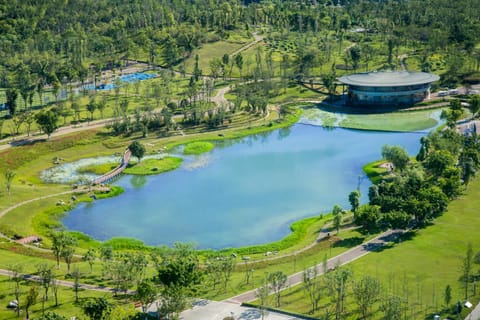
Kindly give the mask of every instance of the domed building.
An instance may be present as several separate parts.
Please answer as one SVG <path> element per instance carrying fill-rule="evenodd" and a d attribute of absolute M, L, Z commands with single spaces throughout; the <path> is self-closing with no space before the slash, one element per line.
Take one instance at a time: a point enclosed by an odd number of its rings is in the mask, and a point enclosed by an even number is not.
<path fill-rule="evenodd" d="M 347 105 L 354 106 L 408 106 L 423 100 L 429 98 L 431 83 L 439 80 L 439 76 L 433 74 L 422 72 L 393 71 L 391 72 L 379 72 L 361 73 L 342 76 L 338 80 L 342 83 L 348 86 Z"/>

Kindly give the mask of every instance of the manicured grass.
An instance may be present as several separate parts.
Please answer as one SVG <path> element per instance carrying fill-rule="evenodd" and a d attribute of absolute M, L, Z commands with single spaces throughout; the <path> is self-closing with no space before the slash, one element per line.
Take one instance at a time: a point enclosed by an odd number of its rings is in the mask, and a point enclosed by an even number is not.
<path fill-rule="evenodd" d="M 465 291 L 460 282 L 462 261 L 465 257 L 468 243 L 473 245 L 474 254 L 480 250 L 480 234 L 477 230 L 480 226 L 480 216 L 477 211 L 480 206 L 480 179 L 476 178 L 462 197 L 451 202 L 446 213 L 437 219 L 434 224 L 424 229 L 418 230 L 403 238 L 402 242 L 394 243 L 379 252 L 373 252 L 353 262 L 349 266 L 353 271 L 356 279 L 369 274 L 379 279 L 382 284 L 382 296 L 389 294 L 396 294 L 405 298 L 408 293 L 408 314 L 410 318 L 421 319 L 434 312 L 442 314 L 443 319 L 449 315 L 445 308 L 443 295 L 447 285 L 452 286 L 452 304 L 458 301 L 464 301 Z M 310 310 L 310 306 L 301 287 L 301 285 L 288 290 L 284 294 L 282 308 L 307 314 Z M 354 304 L 354 299 L 349 288 L 347 311 L 347 319 L 355 319 L 359 315 L 354 313 L 358 307 Z M 332 308 L 331 300 L 325 296 L 320 305 L 321 311 L 313 315 L 318 317 L 324 316 L 327 303 Z M 471 302 L 476 303 L 480 299 L 477 290 L 477 296 L 473 296 L 473 284 L 471 284 L 469 292 Z M 376 312 L 372 319 L 381 319 L 378 303 L 372 309 Z M 474 273 L 478 275 L 478 268 L 474 268 Z"/>
<path fill-rule="evenodd" d="M 72 288 L 60 287 L 58 293 L 59 306 L 55 308 L 55 300 L 50 288 L 49 293 L 49 299 L 45 303 L 45 311 L 53 311 L 68 318 L 75 317 L 79 319 L 85 319 L 85 317 L 81 307 L 83 302 L 87 299 L 93 297 L 104 297 L 116 304 L 125 304 L 125 302 L 120 301 L 116 302 L 112 295 L 107 293 L 91 291 L 79 290 L 79 302 L 75 304 L 75 294 Z M 14 292 L 14 286 L 8 277 L 0 276 L 0 305 L 2 306 L 0 309 L 0 318 L 5 320 L 22 319 L 25 315 L 24 309 L 21 314 L 21 318 L 18 318 L 16 312 L 12 309 L 7 309 L 6 306 L 10 301 L 15 299 Z M 36 304 L 29 308 L 30 319 L 38 319 L 42 314 L 42 302 L 41 302 L 44 291 L 42 287 L 38 287 L 39 295 Z M 20 301 L 21 305 L 25 300 L 26 295 L 29 289 L 34 283 L 32 282 L 22 281 L 21 284 L 22 295 Z"/>
<path fill-rule="evenodd" d="M 209 152 L 210 151 L 214 149 L 214 144 L 210 142 L 204 141 L 197 141 L 195 142 L 189 143 L 184 146 L 183 153 L 187 155 L 196 155 Z"/>
<path fill-rule="evenodd" d="M 202 296 L 212 299 L 219 300 L 224 299 L 255 288 L 261 285 L 266 273 L 271 273 L 277 271 L 282 271 L 286 274 L 292 274 L 303 270 L 315 264 L 322 262 L 325 257 L 328 258 L 332 257 L 348 250 L 355 244 L 359 244 L 373 237 L 373 235 L 367 236 L 362 234 L 355 230 L 341 230 L 339 234 L 329 238 L 333 241 L 324 240 L 319 242 L 311 248 L 303 252 L 274 260 L 261 259 L 251 264 L 239 261 L 233 274 L 226 293 L 222 290 L 213 290 L 207 287 L 202 290 Z M 254 269 L 253 276 L 249 284 L 246 284 L 245 277 L 245 268 L 250 269 Z"/>
<path fill-rule="evenodd" d="M 427 129 L 436 125 L 437 121 L 431 117 L 434 111 L 430 110 L 424 110 L 420 111 L 386 113 L 380 114 L 348 114 L 339 124 L 339 126 L 347 128 L 369 130 L 396 131 L 415 131 Z"/>
<path fill-rule="evenodd" d="M 199 59 L 199 67 L 202 71 L 202 74 L 208 75 L 211 72 L 210 67 L 210 62 L 213 58 L 217 58 L 222 59 L 224 54 L 231 54 L 243 46 L 250 41 L 253 41 L 253 38 L 239 37 L 235 39 L 231 39 L 234 41 L 218 41 L 216 42 L 203 44 L 200 48 L 194 50 L 190 57 L 185 61 L 185 69 L 187 73 L 192 73 L 194 69 L 195 61 L 195 57 L 198 53 Z M 176 66 L 176 69 L 179 69 L 179 66 Z"/>
<path fill-rule="evenodd" d="M 378 160 L 380 161 L 375 161 L 367 164 L 363 166 L 363 170 L 369 179 L 372 183 L 376 184 L 380 182 L 387 177 L 389 173 L 387 169 L 385 167 L 381 167 L 381 165 L 386 163 L 386 161 L 384 160 Z"/>
<path fill-rule="evenodd" d="M 183 160 L 182 158 L 172 157 L 167 157 L 160 159 L 145 159 L 142 161 L 126 168 L 123 172 L 127 174 L 138 175 L 151 175 L 158 174 L 169 171 L 177 169 L 181 164 Z"/>
<path fill-rule="evenodd" d="M 110 162 L 108 163 L 98 164 L 94 164 L 83 166 L 77 169 L 77 172 L 82 173 L 87 173 L 99 175 L 103 175 L 109 172 L 118 166 L 118 163 L 114 162 Z"/>

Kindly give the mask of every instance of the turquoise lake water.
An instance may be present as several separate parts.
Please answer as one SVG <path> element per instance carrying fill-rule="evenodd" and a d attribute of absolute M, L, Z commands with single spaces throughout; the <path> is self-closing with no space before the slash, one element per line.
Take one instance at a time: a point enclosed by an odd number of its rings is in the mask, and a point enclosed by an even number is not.
<path fill-rule="evenodd" d="M 412 155 L 416 154 L 420 146 L 419 140 L 425 133 L 400 133 L 363 131 L 343 129 L 326 129 L 322 127 L 298 124 L 286 129 L 282 129 L 233 141 L 220 142 L 212 152 L 195 158 L 188 158 L 178 170 L 155 176 L 146 177 L 124 176 L 115 183 L 125 188 L 125 193 L 118 197 L 96 201 L 90 204 L 81 204 L 67 215 L 63 222 L 68 229 L 81 231 L 99 240 L 104 240 L 114 237 L 134 237 L 152 245 L 170 245 L 177 241 L 194 243 L 200 248 L 211 248 L 216 249 L 264 243 L 281 239 L 290 232 L 289 227 L 292 222 L 308 216 L 327 212 L 336 204 L 349 209 L 348 194 L 360 184 L 363 202 L 367 202 L 368 179 L 363 178 L 362 165 L 381 158 L 381 147 L 386 144 L 403 146 Z"/>

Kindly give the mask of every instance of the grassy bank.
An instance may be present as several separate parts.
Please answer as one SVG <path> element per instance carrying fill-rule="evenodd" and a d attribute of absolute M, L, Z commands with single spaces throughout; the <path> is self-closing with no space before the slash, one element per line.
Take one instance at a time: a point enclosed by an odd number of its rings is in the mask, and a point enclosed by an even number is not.
<path fill-rule="evenodd" d="M 421 319 L 430 317 L 435 313 L 442 314 L 442 318 L 452 317 L 451 309 L 446 307 L 444 300 L 445 286 L 450 285 L 452 289 L 452 300 L 450 307 L 457 301 L 465 301 L 465 290 L 461 282 L 461 265 L 466 253 L 468 243 L 472 243 L 474 253 L 479 251 L 480 235 L 477 231 L 480 227 L 480 217 L 477 210 L 480 205 L 480 179 L 476 178 L 471 184 L 463 196 L 451 202 L 446 213 L 437 219 L 434 224 L 424 229 L 417 230 L 404 236 L 400 242 L 394 243 L 384 249 L 377 252 L 373 252 L 349 264 L 355 279 L 359 279 L 364 276 L 369 275 L 379 279 L 382 285 L 381 296 L 397 295 L 408 301 L 406 312 L 409 319 Z M 301 286 L 297 286 L 285 291 L 282 298 L 282 309 L 308 314 L 311 310 L 311 306 Z M 356 319 L 359 311 L 350 288 L 348 293 L 345 319 Z M 326 308 L 334 312 L 331 299 L 325 294 L 320 303 L 320 311 L 313 313 L 314 317 L 324 317 Z M 376 302 L 372 309 L 374 313 L 370 319 L 381 319 L 380 303 Z M 479 300 L 479 295 L 474 295 L 472 283 L 468 292 L 470 301 L 474 303 Z M 464 317 L 469 310 L 464 310 L 462 314 Z"/>
<path fill-rule="evenodd" d="M 214 149 L 214 144 L 210 142 L 206 141 L 195 141 L 197 142 L 192 142 L 185 145 L 183 151 L 184 155 L 197 155 L 208 152 Z"/>
<path fill-rule="evenodd" d="M 368 110 L 353 112 L 352 108 L 339 109 L 325 108 L 322 107 L 318 108 L 307 108 L 304 115 L 307 120 L 329 127 L 333 126 L 353 129 L 387 131 L 396 131 L 405 132 L 426 130 L 438 124 L 436 118 L 440 109 L 417 110 L 409 111 L 377 113 L 369 113 Z"/>
<path fill-rule="evenodd" d="M 158 174 L 177 169 L 181 164 L 184 160 L 182 158 L 174 157 L 165 157 L 161 159 L 145 159 L 139 163 L 131 164 L 124 170 L 124 174 L 139 175 L 151 175 Z"/>

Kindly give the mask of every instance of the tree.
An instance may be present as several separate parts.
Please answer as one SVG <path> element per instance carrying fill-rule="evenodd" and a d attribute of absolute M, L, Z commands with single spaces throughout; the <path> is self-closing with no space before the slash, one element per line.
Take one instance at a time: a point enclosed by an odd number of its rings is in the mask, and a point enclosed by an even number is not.
<path fill-rule="evenodd" d="M 310 303 L 312 307 L 311 312 L 314 313 L 318 310 L 318 305 L 323 295 L 323 289 L 321 285 L 320 280 L 318 276 L 318 271 L 316 267 L 312 267 L 304 270 L 303 275 L 303 288 L 307 295 L 309 299 Z M 325 267 L 326 265 L 326 259 L 325 261 Z"/>
<path fill-rule="evenodd" d="M 56 258 L 57 264 L 57 268 L 59 268 L 60 257 L 64 257 L 64 252 L 69 246 L 73 246 L 77 244 L 74 238 L 63 231 L 59 231 L 61 232 L 54 232 L 51 234 L 52 242 L 52 250 Z"/>
<path fill-rule="evenodd" d="M 355 45 L 351 47 L 350 48 L 348 51 L 349 56 L 352 61 L 352 65 L 354 70 L 357 70 L 359 65 L 360 60 L 362 56 L 361 52 L 361 48 L 357 45 Z"/>
<path fill-rule="evenodd" d="M 337 233 L 338 235 L 342 220 L 342 209 L 339 205 L 335 205 L 333 208 L 332 212 L 333 218 L 333 226 Z"/>
<path fill-rule="evenodd" d="M 470 99 L 468 107 L 470 111 L 472 114 L 472 119 L 474 119 L 480 109 L 480 97 L 479 95 L 475 95 Z"/>
<path fill-rule="evenodd" d="M 270 273 L 268 277 L 268 281 L 270 285 L 271 289 L 272 288 L 276 298 L 276 307 L 280 307 L 280 303 L 281 291 L 285 286 L 288 278 L 286 274 L 285 274 L 281 271 L 275 271 L 277 272 Z"/>
<path fill-rule="evenodd" d="M 72 276 L 74 280 L 73 284 L 73 288 L 75 295 L 75 303 L 78 303 L 78 293 L 80 286 L 80 281 L 81 273 L 78 267 L 74 267 L 72 274 Z"/>
<path fill-rule="evenodd" d="M 64 245 L 61 254 L 67 264 L 67 272 L 70 273 L 70 267 L 74 256 L 75 250 L 75 246 L 79 245 L 78 244 L 76 239 L 71 236 L 67 234 L 66 235 L 64 239 Z"/>
<path fill-rule="evenodd" d="M 367 319 L 370 309 L 374 304 L 378 301 L 380 293 L 380 284 L 378 280 L 368 275 L 364 277 L 359 281 L 354 282 L 353 289 L 354 296 L 359 307 L 361 311 L 363 319 Z"/>
<path fill-rule="evenodd" d="M 136 293 L 136 297 L 142 304 L 142 313 L 146 313 L 148 308 L 150 304 L 154 302 L 157 296 L 157 289 L 153 283 L 148 280 L 144 280 L 138 284 Z"/>
<path fill-rule="evenodd" d="M 38 294 L 38 287 L 35 285 L 34 285 L 30 287 L 27 295 L 25 299 L 25 307 L 26 319 L 28 320 L 29 318 L 29 308 L 34 305 L 37 301 Z"/>
<path fill-rule="evenodd" d="M 472 245 L 470 242 L 467 247 L 467 251 L 465 256 L 462 262 L 461 270 L 462 272 L 462 277 L 463 285 L 465 289 L 465 300 L 468 300 L 469 296 L 468 291 L 472 273 L 473 253 Z"/>
<path fill-rule="evenodd" d="M 322 82 L 324 87 L 326 88 L 330 99 L 335 95 L 336 89 L 336 74 L 334 70 L 329 73 L 323 76 L 322 77 Z"/>
<path fill-rule="evenodd" d="M 444 296 L 444 301 L 447 308 L 449 308 L 452 298 L 452 290 L 450 285 L 447 285 L 445 289 Z"/>
<path fill-rule="evenodd" d="M 100 112 L 102 120 L 104 117 L 104 111 L 106 107 L 107 103 L 106 96 L 103 96 L 97 104 L 97 108 Z"/>
<path fill-rule="evenodd" d="M 6 92 L 6 106 L 9 111 L 10 116 L 13 117 L 16 113 L 17 103 L 18 91 L 14 88 L 8 88 Z"/>
<path fill-rule="evenodd" d="M 54 296 L 55 302 L 55 306 L 58 306 L 58 292 L 60 284 L 58 280 L 56 278 L 52 277 L 51 282 L 51 286 L 52 292 Z"/>
<path fill-rule="evenodd" d="M 362 226 L 369 231 L 375 230 L 378 226 L 381 216 L 380 206 L 376 205 L 365 204 L 359 207 L 355 216 L 355 223 Z"/>
<path fill-rule="evenodd" d="M 404 301 L 400 297 L 392 295 L 389 295 L 383 299 L 380 306 L 380 310 L 382 311 L 384 315 L 383 319 L 388 320 L 399 320 L 403 319 L 403 312 L 404 306 L 403 308 Z"/>
<path fill-rule="evenodd" d="M 12 183 L 14 178 L 16 175 L 16 174 L 13 170 L 9 169 L 7 169 L 4 174 L 6 190 L 9 195 L 10 195 Z"/>
<path fill-rule="evenodd" d="M 410 159 L 408 154 L 405 149 L 399 146 L 392 146 L 384 145 L 382 148 L 382 157 L 393 164 L 395 170 L 403 171 L 406 167 Z"/>
<path fill-rule="evenodd" d="M 36 116 L 36 120 L 38 125 L 41 129 L 42 131 L 48 135 L 48 138 L 50 138 L 51 134 L 56 131 L 58 127 L 57 122 L 57 116 L 53 111 L 49 110 L 47 111 L 43 111 L 37 114 Z"/>
<path fill-rule="evenodd" d="M 268 305 L 268 297 L 270 293 L 270 289 L 268 285 L 267 276 L 268 275 L 266 275 L 263 281 L 263 285 L 256 290 L 255 295 L 258 299 L 259 301 L 259 305 L 262 318 L 262 320 L 264 320 L 265 313 L 265 309 Z"/>
<path fill-rule="evenodd" d="M 145 153 L 145 148 L 141 143 L 137 141 L 133 141 L 128 147 L 128 148 L 133 156 L 137 157 L 138 161 L 139 162 L 140 162 Z"/>
<path fill-rule="evenodd" d="M 42 298 L 42 314 L 44 311 L 44 307 L 45 301 L 49 300 L 48 299 L 48 291 L 50 287 L 53 276 L 53 272 L 51 266 L 50 266 L 46 263 L 40 263 L 38 264 L 37 265 L 37 273 L 40 279 L 40 282 L 44 290 L 44 294 Z"/>
<path fill-rule="evenodd" d="M 222 72 L 223 65 L 221 60 L 218 58 L 214 57 L 209 61 L 209 65 L 211 73 L 211 76 L 215 79 L 217 79 L 220 75 Z"/>
<path fill-rule="evenodd" d="M 455 165 L 455 160 L 453 156 L 449 151 L 445 150 L 436 150 L 431 152 L 423 163 L 424 167 L 428 170 L 429 173 L 436 177 L 444 177 L 447 170 Z"/>
<path fill-rule="evenodd" d="M 184 310 L 187 304 L 185 289 L 178 285 L 172 284 L 173 285 L 168 285 L 163 288 L 161 296 L 161 302 L 159 312 L 161 318 L 170 319 L 177 319 L 180 312 Z"/>
<path fill-rule="evenodd" d="M 354 214 L 355 215 L 360 204 L 360 199 L 361 195 L 359 190 L 354 190 L 349 194 L 348 199 L 351 205 L 351 209 Z"/>
<path fill-rule="evenodd" d="M 111 312 L 112 308 L 112 304 L 105 298 L 101 297 L 99 298 L 90 298 L 83 304 L 82 308 L 84 313 L 92 320 L 106 320 Z"/>
<path fill-rule="evenodd" d="M 351 278 L 352 274 L 351 270 L 347 268 L 341 268 L 340 266 L 336 266 L 335 271 L 327 273 L 325 277 L 326 284 L 329 291 L 329 295 L 335 304 L 336 315 L 336 319 L 340 319 L 342 314 L 344 312 L 345 306 L 346 290 L 348 282 Z"/>
<path fill-rule="evenodd" d="M 90 113 L 90 121 L 93 121 L 93 115 L 98 106 L 96 101 L 95 98 L 96 97 L 92 97 L 89 102 L 86 106 L 87 111 Z"/>
<path fill-rule="evenodd" d="M 239 70 L 240 78 L 242 77 L 243 61 L 243 57 L 241 53 L 235 55 L 234 60 L 235 64 Z"/>
<path fill-rule="evenodd" d="M 10 278 L 11 280 L 14 284 L 14 293 L 15 299 L 17 302 L 17 317 L 21 316 L 20 315 L 20 296 L 22 292 L 22 289 L 20 285 L 21 281 L 23 281 L 23 265 L 19 263 L 17 263 L 7 267 L 10 271 Z"/>
<path fill-rule="evenodd" d="M 22 114 L 22 122 L 26 124 L 27 134 L 27 136 L 30 136 L 31 128 L 31 126 L 35 120 L 35 116 L 34 116 L 33 112 L 29 111 Z"/>
<path fill-rule="evenodd" d="M 441 114 L 441 118 L 446 120 L 447 124 L 447 126 L 451 129 L 455 128 L 456 124 L 456 123 L 462 116 L 463 112 L 463 108 L 459 99 L 453 99 L 451 100 L 450 101 L 450 105 L 448 109 L 444 109 Z"/>
<path fill-rule="evenodd" d="M 96 259 L 96 252 L 94 249 L 90 248 L 84 255 L 83 258 L 82 256 L 83 261 L 89 262 L 88 263 L 90 267 L 90 273 L 91 273 L 93 269 L 93 265 Z"/>
<path fill-rule="evenodd" d="M 53 312 L 49 311 L 37 318 L 37 320 L 68 320 L 67 318 L 63 316 Z"/>

